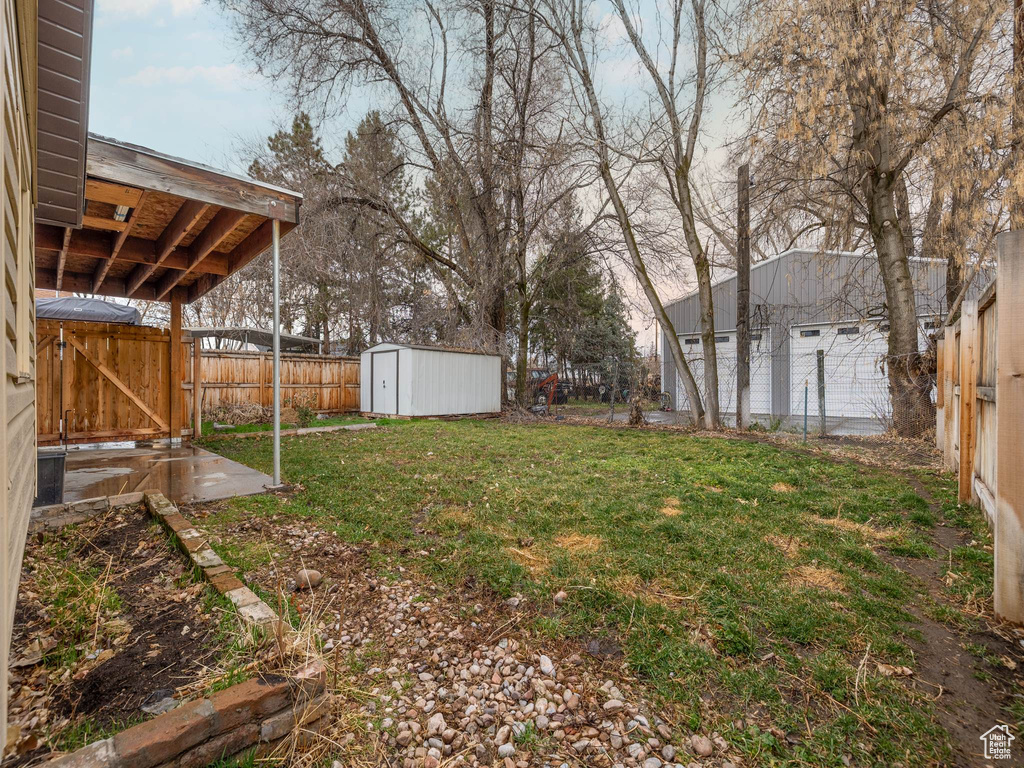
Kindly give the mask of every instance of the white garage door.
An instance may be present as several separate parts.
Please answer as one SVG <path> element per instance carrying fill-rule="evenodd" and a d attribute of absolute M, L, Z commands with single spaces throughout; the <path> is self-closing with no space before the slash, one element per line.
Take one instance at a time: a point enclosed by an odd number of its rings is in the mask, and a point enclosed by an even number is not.
<path fill-rule="evenodd" d="M 768 329 L 751 332 L 751 414 L 771 414 L 771 366 L 770 333 Z M 719 377 L 719 400 L 721 413 L 735 414 L 736 408 L 737 353 L 735 332 L 716 335 L 716 349 Z M 705 391 L 704 376 L 703 346 L 699 335 L 679 336 L 685 356 L 701 392 Z M 677 401 L 681 410 L 686 410 L 687 399 L 681 380 L 677 375 Z"/>
<path fill-rule="evenodd" d="M 887 352 L 887 338 L 874 323 L 861 322 L 795 327 L 791 329 L 791 413 L 798 416 L 804 413 L 804 384 L 808 382 L 807 412 L 809 416 L 818 416 L 817 369 L 817 351 L 824 351 L 825 408 L 827 416 L 855 418 L 886 418 L 890 409 L 885 364 Z"/>

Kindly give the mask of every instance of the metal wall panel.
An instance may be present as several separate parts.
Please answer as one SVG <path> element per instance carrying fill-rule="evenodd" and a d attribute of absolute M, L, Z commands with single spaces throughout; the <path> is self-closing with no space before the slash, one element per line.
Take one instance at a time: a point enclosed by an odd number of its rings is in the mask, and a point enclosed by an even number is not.
<path fill-rule="evenodd" d="M 774 415 L 790 415 L 790 329 L 794 324 L 831 323 L 883 316 L 885 303 L 883 287 L 875 256 L 871 254 L 821 253 L 811 250 L 793 250 L 751 266 L 751 327 L 770 328 L 772 341 L 772 402 Z M 942 314 L 945 307 L 945 262 L 915 259 L 910 262 L 916 289 L 919 315 Z M 735 331 L 736 277 L 732 276 L 713 286 L 716 333 Z M 700 309 L 698 295 L 694 292 L 666 306 L 666 311 L 679 335 L 700 333 Z M 663 331 L 662 344 L 664 364 L 662 391 L 677 392 L 677 379 L 674 362 Z"/>
<path fill-rule="evenodd" d="M 93 0 L 38 0 L 38 9 L 38 172 L 36 219 L 41 222 L 76 228 L 82 225 L 87 139 Z"/>

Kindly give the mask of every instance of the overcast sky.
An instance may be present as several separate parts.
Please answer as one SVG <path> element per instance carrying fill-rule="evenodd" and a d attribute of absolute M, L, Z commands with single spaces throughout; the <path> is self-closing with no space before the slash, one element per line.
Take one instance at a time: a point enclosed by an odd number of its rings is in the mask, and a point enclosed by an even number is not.
<path fill-rule="evenodd" d="M 244 142 L 257 142 L 289 123 L 294 110 L 284 92 L 254 72 L 233 40 L 229 22 L 218 9 L 200 0 L 97 0 L 94 34 L 89 128 L 93 132 L 229 170 L 244 171 L 237 148 Z M 366 104 L 354 104 L 325 139 L 327 148 L 340 146 L 344 134 L 365 112 Z M 630 81 L 635 69 L 620 59 L 605 70 L 613 88 L 622 87 L 624 98 L 629 98 Z M 634 312 L 633 324 L 643 345 L 651 344 L 653 323 Z M 622 36 L 621 21 L 608 15 L 602 25 L 610 42 Z M 681 289 L 678 281 L 661 286 L 664 300 L 677 297 Z M 636 306 L 647 307 L 633 285 L 627 287 L 637 299 Z"/>

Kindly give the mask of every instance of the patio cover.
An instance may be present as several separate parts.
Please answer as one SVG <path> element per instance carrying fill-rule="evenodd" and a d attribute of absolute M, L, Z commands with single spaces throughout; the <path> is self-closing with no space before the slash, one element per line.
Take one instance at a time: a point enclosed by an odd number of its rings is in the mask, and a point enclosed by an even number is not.
<path fill-rule="evenodd" d="M 170 302 L 170 351 L 181 345 L 181 304 L 194 302 L 269 248 L 272 252 L 274 453 L 273 484 L 280 484 L 280 238 L 298 224 L 301 194 L 134 145 L 89 133 L 86 147 L 84 209 L 82 228 L 35 222 L 36 287 L 144 300 Z M 182 401 L 173 391 L 170 399 L 169 432 L 172 440 L 179 440 L 183 424 Z M 170 353 L 170 379 L 181 391 L 182 357 Z M 200 386 L 193 385 L 194 438 L 201 432 Z M 202 355 L 194 355 L 194 382 L 199 383 Z"/>
<path fill-rule="evenodd" d="M 218 327 L 214 328 L 191 328 L 185 329 L 195 338 L 214 338 L 229 339 L 253 345 L 264 351 L 271 349 L 273 344 L 273 332 L 249 327 Z M 282 350 L 313 352 L 318 352 L 322 343 L 319 339 L 297 335 L 280 333 L 280 341 Z"/>
<path fill-rule="evenodd" d="M 282 235 L 298 225 L 301 194 L 137 146 L 89 133 L 86 157 L 85 206 L 81 229 L 36 222 L 36 287 L 146 300 L 194 302 L 272 245 L 272 222 L 278 220 Z"/>

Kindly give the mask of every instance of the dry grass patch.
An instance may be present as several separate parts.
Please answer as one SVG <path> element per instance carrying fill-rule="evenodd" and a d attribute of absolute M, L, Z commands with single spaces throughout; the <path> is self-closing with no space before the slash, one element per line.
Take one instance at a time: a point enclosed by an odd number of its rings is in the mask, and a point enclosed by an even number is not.
<path fill-rule="evenodd" d="M 475 517 L 473 513 L 469 508 L 462 506 L 449 506 L 444 508 L 436 513 L 436 520 L 441 523 L 446 522 L 450 522 L 462 528 L 470 527 L 475 521 Z"/>
<path fill-rule="evenodd" d="M 839 573 L 827 567 L 806 564 L 794 567 L 790 572 L 787 579 L 791 585 L 801 587 L 810 587 L 840 592 L 844 591 L 842 578 Z"/>
<path fill-rule="evenodd" d="M 724 489 L 718 486 L 709 484 L 697 484 L 696 488 L 697 487 L 706 491 L 714 493 L 720 493 L 724 492 Z"/>
<path fill-rule="evenodd" d="M 681 503 L 677 497 L 668 497 L 664 499 L 665 506 L 662 507 L 660 511 L 662 515 L 671 517 L 682 514 L 682 510 L 680 509 Z"/>
<path fill-rule="evenodd" d="M 575 533 L 558 536 L 555 540 L 555 544 L 573 554 L 593 553 L 598 551 L 605 542 L 600 537 L 594 536 L 589 536 Z"/>
<path fill-rule="evenodd" d="M 897 531 L 878 529 L 866 524 L 839 517 L 829 518 L 819 518 L 816 519 L 822 523 L 839 529 L 844 531 L 860 533 L 862 535 L 876 541 L 884 541 L 892 538 L 897 535 Z"/>
<path fill-rule="evenodd" d="M 776 492 L 783 493 L 790 493 L 796 491 L 796 487 L 790 484 L 780 481 L 775 483 L 771 487 L 771 489 Z"/>
<path fill-rule="evenodd" d="M 795 559 L 799 553 L 807 544 L 797 537 L 793 536 L 788 537 L 774 534 L 769 534 L 763 539 L 776 548 L 789 559 Z"/>
<path fill-rule="evenodd" d="M 550 560 L 543 554 L 532 551 L 532 548 L 526 547 L 522 548 L 508 547 L 506 549 L 512 559 L 535 575 L 544 573 L 550 570 Z"/>

